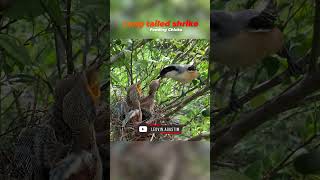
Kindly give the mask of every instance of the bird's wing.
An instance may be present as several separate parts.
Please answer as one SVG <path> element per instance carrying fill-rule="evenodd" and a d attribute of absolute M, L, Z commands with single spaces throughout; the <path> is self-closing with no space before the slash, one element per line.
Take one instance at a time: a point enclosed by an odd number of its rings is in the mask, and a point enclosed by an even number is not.
<path fill-rule="evenodd" d="M 171 66 L 168 66 L 164 68 L 160 71 L 160 74 L 158 78 L 163 77 L 169 72 L 174 71 L 178 71 L 180 70 L 176 67 L 178 66 L 173 65 L 169 65 Z"/>
<path fill-rule="evenodd" d="M 247 29 L 250 31 L 262 32 L 266 31 L 267 32 L 274 28 L 276 19 L 277 19 L 278 13 L 276 5 L 277 4 L 273 1 L 275 0 L 270 0 L 269 2 L 263 10 L 259 13 L 258 13 L 251 18 L 250 18 L 248 23 L 247 25 Z"/>

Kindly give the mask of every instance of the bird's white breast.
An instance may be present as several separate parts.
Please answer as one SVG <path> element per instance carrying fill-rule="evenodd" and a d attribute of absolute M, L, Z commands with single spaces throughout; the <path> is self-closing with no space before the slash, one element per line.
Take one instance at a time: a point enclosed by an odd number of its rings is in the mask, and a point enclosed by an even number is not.
<path fill-rule="evenodd" d="M 197 71 L 185 71 L 181 73 L 179 73 L 176 71 L 171 71 L 173 72 L 168 72 L 166 75 L 166 77 L 171 78 L 182 83 L 185 83 L 190 82 L 194 79 L 198 77 L 198 75 L 199 75 Z"/>

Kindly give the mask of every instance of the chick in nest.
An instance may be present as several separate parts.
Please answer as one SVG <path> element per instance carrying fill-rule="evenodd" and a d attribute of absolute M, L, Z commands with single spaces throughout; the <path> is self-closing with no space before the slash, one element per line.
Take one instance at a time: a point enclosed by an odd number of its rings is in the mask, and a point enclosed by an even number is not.
<path fill-rule="evenodd" d="M 140 101 L 142 94 L 141 83 L 140 81 L 135 84 L 133 84 L 128 88 L 126 102 L 127 100 L 127 103 L 130 108 L 137 109 L 138 106 L 137 101 L 140 103 Z M 140 104 L 139 105 L 140 107 Z"/>
<path fill-rule="evenodd" d="M 134 125 L 137 125 L 142 122 L 142 113 L 140 104 L 141 92 L 141 82 L 136 83 L 138 84 L 134 84 L 129 87 L 127 95 L 127 103 L 131 110 L 126 115 L 126 117 L 123 122 L 122 127 L 123 127 L 130 121 L 131 123 L 132 121 Z"/>
<path fill-rule="evenodd" d="M 155 80 L 151 81 L 150 85 L 149 86 L 149 91 L 148 96 L 145 97 L 141 99 L 140 104 L 141 104 L 141 108 L 145 109 L 150 112 L 154 112 L 155 100 L 156 91 L 157 91 L 160 85 L 160 79 Z"/>

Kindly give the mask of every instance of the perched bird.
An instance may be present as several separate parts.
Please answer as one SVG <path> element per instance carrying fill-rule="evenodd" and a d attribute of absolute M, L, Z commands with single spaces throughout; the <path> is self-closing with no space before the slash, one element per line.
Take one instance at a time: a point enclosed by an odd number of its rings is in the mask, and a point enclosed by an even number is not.
<path fill-rule="evenodd" d="M 160 72 L 160 76 L 159 74 L 158 79 L 161 78 L 169 78 L 173 79 L 182 83 L 186 83 L 190 82 L 195 79 L 199 76 L 199 74 L 195 66 L 196 65 L 185 65 L 173 64 L 163 68 Z"/>
<path fill-rule="evenodd" d="M 156 92 L 158 89 L 160 85 L 160 80 L 158 79 L 156 80 L 154 80 L 150 83 L 149 88 L 149 92 L 148 96 L 145 97 L 141 99 L 140 104 L 141 102 L 141 108 L 145 109 L 150 112 L 152 113 L 154 111 L 155 101 L 155 96 Z"/>
<path fill-rule="evenodd" d="M 213 53 L 214 61 L 224 64 L 232 68 L 247 67 L 257 63 L 267 56 L 273 54 L 280 52 L 283 48 L 284 42 L 284 38 L 282 32 L 274 25 L 277 17 L 277 12 L 275 4 L 273 1 L 269 1 L 266 7 L 261 12 L 252 9 L 236 12 L 214 11 L 211 14 L 211 32 Z"/>
<path fill-rule="evenodd" d="M 261 61 L 266 57 L 273 54 L 277 54 L 283 57 L 287 58 L 290 72 L 295 73 L 299 72 L 299 68 L 292 60 L 287 50 L 284 46 L 284 36 L 280 29 L 275 24 L 278 15 L 276 5 L 273 0 L 269 0 L 263 9 L 259 11 L 252 9 L 244 10 L 237 12 L 215 11 L 211 11 L 211 45 L 213 53 L 213 61 L 223 64 L 236 71 L 236 77 L 233 83 L 231 93 L 231 101 L 235 96 L 234 91 L 240 68 L 247 67 L 256 64 Z"/>

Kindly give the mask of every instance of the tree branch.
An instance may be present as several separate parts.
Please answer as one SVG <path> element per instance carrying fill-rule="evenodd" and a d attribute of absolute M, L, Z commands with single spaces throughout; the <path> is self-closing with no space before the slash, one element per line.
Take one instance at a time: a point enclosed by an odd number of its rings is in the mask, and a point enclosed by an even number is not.
<path fill-rule="evenodd" d="M 71 27 L 70 23 L 71 15 L 71 5 L 72 0 L 67 0 L 66 3 L 66 11 L 67 9 L 66 17 L 66 21 L 67 39 L 67 43 L 66 47 L 67 55 L 67 73 L 69 74 L 73 74 L 74 70 L 73 56 L 72 51 L 72 40 Z"/>
<path fill-rule="evenodd" d="M 172 100 L 167 104 L 165 105 L 167 106 L 162 109 L 165 111 L 166 111 L 175 107 L 180 103 L 181 103 L 180 100 L 181 99 L 184 97 L 185 97 L 185 95 L 192 92 L 200 87 L 201 86 L 195 86 L 179 96 L 178 97 L 170 98 Z"/>
<path fill-rule="evenodd" d="M 211 86 L 207 85 L 205 87 L 194 94 L 187 98 L 178 105 L 177 106 L 175 109 L 164 115 L 166 116 L 163 117 L 168 117 L 174 114 L 179 111 L 189 103 L 195 99 L 203 95 L 209 91 L 210 87 Z"/>
<path fill-rule="evenodd" d="M 311 143 L 314 139 L 318 137 L 319 136 L 315 134 L 315 135 L 312 136 L 306 141 L 301 145 L 296 148 L 289 153 L 277 166 L 273 168 L 268 172 L 267 173 L 264 177 L 263 179 L 269 179 L 275 175 L 276 173 L 287 165 L 289 165 L 285 163 L 300 149 L 303 148 Z"/>
<path fill-rule="evenodd" d="M 119 52 L 118 54 L 114 55 L 111 57 L 110 56 L 110 60 L 109 64 L 112 64 L 119 59 L 123 57 L 124 57 L 125 53 L 124 55 L 124 51 Z M 148 42 L 151 41 L 150 39 L 146 39 L 142 41 L 134 46 L 134 49 L 136 49 L 144 45 Z"/>
<path fill-rule="evenodd" d="M 313 37 L 313 41 L 312 46 L 313 46 L 311 54 L 311 57 L 310 68 L 309 68 L 311 72 L 318 71 L 319 67 L 318 66 L 318 59 L 320 56 L 320 19 L 320 0 L 315 0 L 316 5 L 315 6 L 315 15 L 314 20 Z"/>
<path fill-rule="evenodd" d="M 62 41 L 62 40 L 57 31 L 55 31 L 54 35 L 55 39 L 55 43 L 56 59 L 56 64 L 59 78 L 61 79 L 62 77 L 61 65 L 65 60 L 64 61 L 65 53 L 65 47 L 63 42 Z"/>
<path fill-rule="evenodd" d="M 222 137 L 217 139 L 214 143 L 212 148 L 213 158 L 215 160 L 224 152 L 235 145 L 247 134 L 262 124 L 268 121 L 272 117 L 278 114 L 286 111 L 290 109 L 303 100 L 307 95 L 312 93 L 320 89 L 320 73 L 314 73 L 306 76 L 296 85 L 289 89 L 285 92 L 272 100 L 267 102 L 262 106 L 250 112 L 242 114 L 237 122 L 230 126 L 230 128 Z"/>
<path fill-rule="evenodd" d="M 310 104 L 320 101 L 320 95 L 316 95 L 308 97 L 307 97 L 302 100 L 301 103 L 297 103 L 290 109 L 292 109 L 307 105 L 308 104 Z M 216 130 L 211 133 L 211 137 L 215 138 L 215 139 L 219 138 L 225 134 L 232 126 L 232 124 L 228 124 L 221 128 Z M 285 120 L 289 118 L 290 117 L 288 117 L 285 118 L 281 120 Z M 296 114 L 298 113 L 293 113 Z M 289 116 L 291 117 L 292 115 Z M 301 113 L 300 111 L 299 113 Z"/>
<path fill-rule="evenodd" d="M 16 22 L 17 22 L 16 18 L 15 20 L 12 20 L 10 21 L 6 24 L 0 28 L 0 32 L 1 31 L 7 28 L 12 24 Z"/>
<path fill-rule="evenodd" d="M 282 83 L 285 78 L 290 77 L 290 72 L 287 68 L 287 70 L 275 77 L 270 80 L 264 82 L 260 84 L 251 90 L 246 94 L 244 96 L 240 97 L 238 101 L 240 105 L 244 105 L 245 104 L 258 95 Z M 219 111 L 220 112 L 216 115 L 213 115 L 215 120 L 215 121 L 219 121 L 228 114 L 229 114 L 232 112 L 232 108 L 229 106 L 228 106 Z M 309 57 L 309 53 L 307 53 L 307 55 L 303 57 L 298 61 L 298 65 L 301 67 L 307 64 Z"/>

